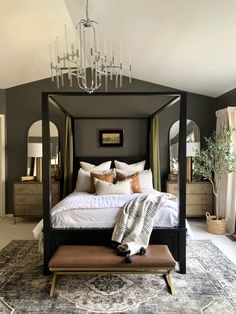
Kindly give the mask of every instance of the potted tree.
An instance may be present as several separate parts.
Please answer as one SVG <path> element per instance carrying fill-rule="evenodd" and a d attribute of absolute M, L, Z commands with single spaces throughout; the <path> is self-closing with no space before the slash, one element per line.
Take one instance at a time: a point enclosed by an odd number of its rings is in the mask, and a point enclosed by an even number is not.
<path fill-rule="evenodd" d="M 215 216 L 212 216 L 208 213 L 206 213 L 208 232 L 216 234 L 224 234 L 226 231 L 226 221 L 225 217 L 219 217 L 218 194 L 222 179 L 222 176 L 227 173 L 234 172 L 236 171 L 236 158 L 235 153 L 231 152 L 231 136 L 234 129 L 226 128 L 225 126 L 219 134 L 214 133 L 211 137 L 207 138 L 205 137 L 204 139 L 206 143 L 205 149 L 196 152 L 194 159 L 193 173 L 209 181 L 212 185 L 213 192 L 215 200 Z"/>

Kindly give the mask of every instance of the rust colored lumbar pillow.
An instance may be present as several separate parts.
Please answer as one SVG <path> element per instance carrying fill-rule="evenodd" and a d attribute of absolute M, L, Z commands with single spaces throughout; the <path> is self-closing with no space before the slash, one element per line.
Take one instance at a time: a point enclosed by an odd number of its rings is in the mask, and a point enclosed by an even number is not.
<path fill-rule="evenodd" d="M 138 172 L 130 175 L 127 175 L 127 176 L 121 173 L 116 171 L 116 173 L 115 182 L 119 181 L 123 181 L 128 179 L 132 179 L 131 188 L 132 186 L 132 192 L 135 193 L 139 193 L 141 192 L 140 188 L 139 179 L 139 174 Z"/>
<path fill-rule="evenodd" d="M 92 173 L 90 174 L 91 180 L 91 189 L 90 193 L 94 193 L 96 192 L 95 183 L 95 179 L 99 179 L 99 180 L 111 183 L 113 183 L 114 177 L 114 173 L 112 172 L 108 172 L 110 173 L 102 174 Z"/>

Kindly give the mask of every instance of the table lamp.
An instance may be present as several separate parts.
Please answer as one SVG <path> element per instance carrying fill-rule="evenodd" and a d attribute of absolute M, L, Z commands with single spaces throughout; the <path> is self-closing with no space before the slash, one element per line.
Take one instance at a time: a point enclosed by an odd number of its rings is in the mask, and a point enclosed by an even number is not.
<path fill-rule="evenodd" d="M 35 158 L 36 170 L 36 180 L 40 182 L 42 182 L 42 155 L 43 157 L 42 150 L 42 143 L 28 143 L 28 157 Z"/>
<path fill-rule="evenodd" d="M 192 159 L 196 154 L 197 151 L 200 151 L 200 142 L 192 142 L 190 143 L 186 143 L 186 180 L 189 182 L 193 181 L 192 180 Z"/>

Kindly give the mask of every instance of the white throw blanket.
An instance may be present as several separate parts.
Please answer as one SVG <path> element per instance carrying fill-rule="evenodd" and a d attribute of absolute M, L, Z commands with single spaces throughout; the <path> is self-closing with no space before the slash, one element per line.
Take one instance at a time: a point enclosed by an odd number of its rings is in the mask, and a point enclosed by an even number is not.
<path fill-rule="evenodd" d="M 121 244 L 118 247 L 119 250 L 125 252 L 130 251 L 130 255 L 133 255 L 139 253 L 142 246 L 145 250 L 149 243 L 150 236 L 153 228 L 154 219 L 162 205 L 169 200 L 176 200 L 176 196 L 166 193 L 162 193 L 161 195 L 157 195 L 151 194 L 137 197 L 137 198 L 126 203 L 122 209 L 115 226 L 112 237 L 112 240 Z"/>

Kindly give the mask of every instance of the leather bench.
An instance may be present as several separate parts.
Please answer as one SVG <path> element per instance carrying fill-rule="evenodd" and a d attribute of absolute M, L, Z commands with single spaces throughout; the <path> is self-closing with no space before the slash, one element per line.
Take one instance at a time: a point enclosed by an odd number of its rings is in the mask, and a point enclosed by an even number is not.
<path fill-rule="evenodd" d="M 136 255 L 132 256 L 132 263 L 126 263 L 124 257 L 117 255 L 115 250 L 109 247 L 101 246 L 92 246 L 62 245 L 56 250 L 49 262 L 49 268 L 53 275 L 50 292 L 50 296 L 53 296 L 57 278 L 58 275 L 89 274 L 135 274 L 139 273 L 152 274 L 163 274 L 165 277 L 171 294 L 174 294 L 171 271 L 175 269 L 176 263 L 169 250 L 167 245 L 149 245 L 144 256 Z"/>

